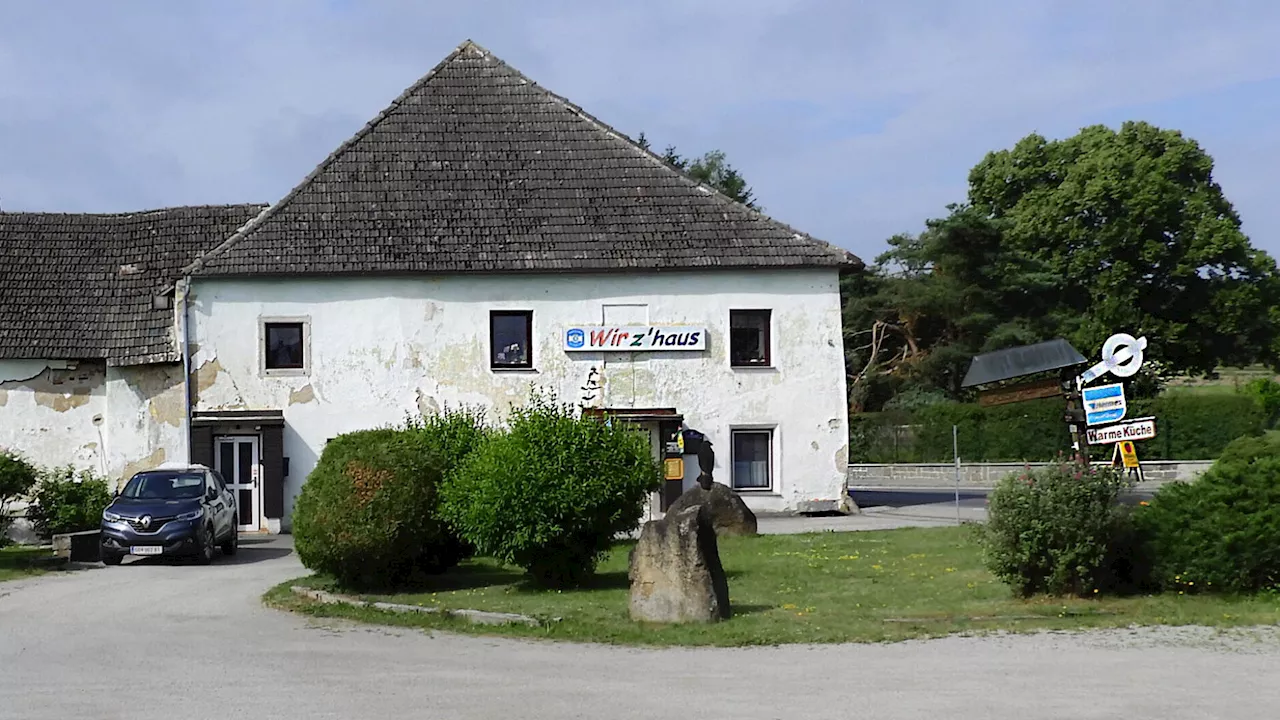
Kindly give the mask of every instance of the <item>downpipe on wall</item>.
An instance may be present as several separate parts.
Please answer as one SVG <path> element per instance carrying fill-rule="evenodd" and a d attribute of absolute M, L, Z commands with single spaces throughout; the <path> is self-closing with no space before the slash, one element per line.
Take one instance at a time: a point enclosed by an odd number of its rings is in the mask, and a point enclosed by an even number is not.
<path fill-rule="evenodd" d="M 175 282 L 175 309 L 179 314 L 177 325 L 179 337 L 179 347 L 182 359 L 183 371 L 183 394 L 184 416 L 183 441 L 184 453 L 187 463 L 191 463 L 191 431 L 192 413 L 191 372 L 192 362 L 190 357 L 188 296 L 190 285 L 190 279 L 185 277 Z"/>

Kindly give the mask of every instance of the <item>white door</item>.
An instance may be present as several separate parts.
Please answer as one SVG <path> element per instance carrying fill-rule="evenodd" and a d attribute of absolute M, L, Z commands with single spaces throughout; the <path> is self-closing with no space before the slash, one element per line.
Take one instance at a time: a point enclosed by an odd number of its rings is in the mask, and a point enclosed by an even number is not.
<path fill-rule="evenodd" d="M 237 524 L 239 531 L 257 531 L 260 527 L 260 442 L 258 436 L 220 436 L 215 439 L 215 468 L 223 477 L 236 499 Z"/>

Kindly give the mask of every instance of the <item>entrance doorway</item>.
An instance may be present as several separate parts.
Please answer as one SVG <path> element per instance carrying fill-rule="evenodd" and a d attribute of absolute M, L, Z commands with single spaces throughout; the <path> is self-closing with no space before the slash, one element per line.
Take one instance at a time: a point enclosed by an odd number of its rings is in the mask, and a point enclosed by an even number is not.
<path fill-rule="evenodd" d="M 661 488 L 650 497 L 649 517 L 656 517 L 667 509 L 683 493 L 684 477 L 683 469 L 678 475 L 666 475 L 668 468 L 675 469 L 666 461 L 679 458 L 676 467 L 683 462 L 678 441 L 683 423 L 683 417 L 675 408 L 619 408 L 615 407 L 599 408 L 588 407 L 583 409 L 583 416 L 623 422 L 644 432 L 648 436 L 654 459 L 663 465 L 664 477 Z"/>
<path fill-rule="evenodd" d="M 260 479 L 261 475 L 260 450 L 260 438 L 256 436 L 217 436 L 214 441 L 215 470 L 220 473 L 235 497 L 237 509 L 237 526 L 240 531 L 256 531 L 260 529 L 261 505 Z"/>

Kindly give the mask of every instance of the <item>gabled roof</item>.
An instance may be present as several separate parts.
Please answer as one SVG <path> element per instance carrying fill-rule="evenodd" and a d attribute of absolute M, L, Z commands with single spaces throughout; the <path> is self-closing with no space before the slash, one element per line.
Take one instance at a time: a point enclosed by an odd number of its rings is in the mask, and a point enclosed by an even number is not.
<path fill-rule="evenodd" d="M 862 263 L 847 251 L 812 238 L 704 187 L 571 103 L 541 87 L 481 47 L 468 40 L 333 153 L 285 197 L 235 235 L 183 270 L 199 277 L 303 274 L 615 271 L 635 269 L 843 267 Z"/>
<path fill-rule="evenodd" d="M 173 310 L 153 309 L 152 298 L 177 277 L 182 266 L 225 239 L 263 210 L 263 204 L 173 208 L 122 214 L 81 214 L 0 212 L 0 359 L 105 359 L 114 366 L 179 360 L 171 335 Z"/>

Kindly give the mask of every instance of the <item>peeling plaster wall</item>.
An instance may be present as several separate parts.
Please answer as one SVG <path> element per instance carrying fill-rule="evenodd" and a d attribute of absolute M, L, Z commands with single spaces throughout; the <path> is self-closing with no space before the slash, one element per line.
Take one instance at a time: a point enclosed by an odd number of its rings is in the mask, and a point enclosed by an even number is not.
<path fill-rule="evenodd" d="M 141 366 L 108 368 L 106 378 L 107 405 L 109 410 L 106 429 L 108 453 L 107 457 L 108 473 L 113 478 L 126 479 L 135 473 L 167 461 L 186 461 L 187 425 L 183 396 L 182 367 L 179 363 Z"/>
<path fill-rule="evenodd" d="M 603 372 L 604 397 L 592 403 L 623 407 L 675 407 L 685 415 L 687 425 L 709 435 L 717 451 L 716 480 L 729 482 L 731 426 L 775 426 L 774 491 L 746 496 L 756 510 L 819 509 L 808 502 L 835 504 L 843 501 L 847 452 L 847 414 L 838 281 L 834 270 L 642 274 L 237 280 L 196 280 L 191 301 L 192 387 L 197 410 L 282 409 L 286 418 L 285 448 L 291 467 L 285 490 L 286 514 L 327 439 L 348 431 L 401 421 L 406 416 L 462 403 L 483 404 L 500 414 L 525 399 L 534 384 L 555 389 L 563 400 L 579 402 L 593 367 Z M 604 306 L 633 305 L 622 314 L 642 313 L 651 323 L 703 325 L 710 331 L 706 352 L 624 354 L 566 353 L 561 342 L 566 325 L 601 324 L 607 311 L 619 318 L 618 308 Z M 309 319 L 309 370 L 304 376 L 266 377 L 260 369 L 259 324 L 268 316 Z M 534 370 L 493 372 L 489 367 L 489 310 L 517 309 L 534 311 Z M 728 360 L 728 325 L 730 308 L 772 308 L 773 369 L 732 369 Z"/>
<path fill-rule="evenodd" d="M 105 460 L 101 427 L 93 422 L 95 417 L 105 420 L 107 407 L 105 362 L 99 361 L 68 362 L 59 360 L 0 360 L 0 447 L 18 451 L 37 464 L 45 466 L 73 465 L 78 468 L 104 472 Z"/>

